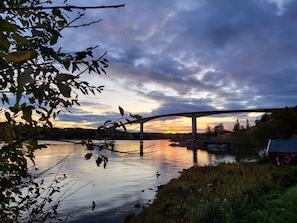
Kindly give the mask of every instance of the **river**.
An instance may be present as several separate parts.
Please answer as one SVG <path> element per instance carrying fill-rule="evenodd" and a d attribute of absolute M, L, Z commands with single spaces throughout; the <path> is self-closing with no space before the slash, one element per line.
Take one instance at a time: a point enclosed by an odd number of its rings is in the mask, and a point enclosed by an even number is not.
<path fill-rule="evenodd" d="M 44 173 L 38 177 L 44 180 L 46 185 L 52 183 L 54 179 L 59 179 L 58 185 L 61 189 L 61 192 L 56 194 L 55 199 L 62 199 L 61 206 L 58 210 L 60 216 L 70 215 L 67 222 L 90 222 L 111 223 L 123 222 L 123 218 L 131 212 L 139 213 L 143 207 L 152 202 L 156 194 L 158 186 L 168 183 L 172 179 L 178 177 L 183 169 L 189 168 L 195 165 L 203 166 L 206 165 L 215 165 L 221 162 L 235 162 L 235 157 L 231 155 L 215 155 L 199 149 L 195 155 L 192 150 L 188 150 L 184 147 L 171 147 L 169 140 L 145 140 L 143 143 L 143 157 L 139 154 L 140 142 L 136 140 L 116 140 L 114 149 L 121 152 L 112 152 L 106 149 L 100 152 L 109 158 L 105 169 L 102 164 L 99 168 L 95 162 L 97 155 L 95 150 L 92 159 L 86 160 L 84 156 L 87 152 L 81 144 L 67 142 L 47 141 L 41 142 L 48 144 L 46 149 L 38 150 L 35 154 L 36 158 L 35 160 L 37 169 L 32 173 L 38 175 Z"/>

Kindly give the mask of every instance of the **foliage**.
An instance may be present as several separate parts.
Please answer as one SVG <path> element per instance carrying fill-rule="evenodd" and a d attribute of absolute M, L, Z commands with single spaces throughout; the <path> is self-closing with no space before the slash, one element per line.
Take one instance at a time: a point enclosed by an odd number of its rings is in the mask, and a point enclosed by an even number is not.
<path fill-rule="evenodd" d="M 108 157 L 107 157 L 99 152 L 105 149 L 110 150 L 114 152 L 120 152 L 115 150 L 114 149 L 114 141 L 106 140 L 102 143 L 96 144 L 90 139 L 86 139 L 88 140 L 83 140 L 82 145 L 85 145 L 88 152 L 85 156 L 86 159 L 90 159 L 93 155 L 93 153 L 94 149 L 97 153 L 96 164 L 99 168 L 101 164 L 103 161 L 103 167 L 106 168 L 108 161 Z M 137 115 L 133 115 L 129 112 L 130 118 L 125 117 L 125 112 L 123 108 L 119 106 L 119 111 L 122 117 L 115 121 L 109 120 L 104 123 L 104 125 L 98 127 L 97 131 L 101 134 L 103 133 L 103 134 L 109 131 L 110 132 L 111 130 L 111 136 L 113 136 L 116 128 L 122 127 L 125 131 L 126 133 L 126 125 L 131 123 L 132 122 L 131 118 L 136 119 L 138 120 L 142 118 L 141 116 Z"/>
<path fill-rule="evenodd" d="M 283 193 L 270 194 L 266 196 L 265 195 L 264 205 L 265 209 L 262 209 L 257 212 L 253 213 L 251 217 L 252 222 L 257 222 L 261 223 L 266 222 L 288 222 L 288 223 L 292 222 L 292 223 L 296 221 L 297 193 L 297 186 L 293 186 L 287 190 Z"/>
<path fill-rule="evenodd" d="M 0 123 L 0 139 L 1 143 L 0 156 L 0 171 L 1 175 L 0 184 L 0 222 L 18 222 L 25 213 L 29 213 L 28 222 L 37 221 L 41 222 L 50 217 L 56 212 L 57 206 L 53 205 L 50 210 L 37 209 L 40 215 L 36 215 L 36 211 L 33 207 L 41 196 L 40 184 L 36 183 L 28 171 L 27 163 L 29 158 L 34 164 L 34 151 L 45 147 L 38 144 L 37 139 L 41 134 L 47 134 L 48 129 L 52 128 L 52 122 L 60 112 L 66 110 L 74 105 L 79 105 L 78 97 L 79 91 L 83 94 L 93 94 L 102 92 L 103 86 L 92 86 L 88 82 L 81 80 L 81 74 L 89 73 L 105 74 L 109 61 L 105 58 L 106 52 L 96 58 L 93 51 L 99 46 L 91 46 L 81 51 L 69 52 L 57 46 L 63 30 L 67 28 L 85 26 L 91 24 L 71 25 L 82 18 L 85 14 L 80 10 L 73 12 L 66 0 L 62 2 L 66 6 L 62 8 L 55 7 L 49 8 L 55 4 L 51 1 L 42 2 L 38 0 L 22 0 L 18 1 L 2 0 L 0 5 L 0 98 L 2 105 L 0 109 Z"/>
<path fill-rule="evenodd" d="M 260 120 L 256 120 L 256 125 L 245 129 L 244 128 L 238 129 L 234 133 L 230 135 L 229 140 L 230 140 L 235 154 L 240 157 L 248 155 L 256 155 L 258 151 L 265 149 L 266 146 L 269 139 L 287 139 L 297 134 L 297 106 L 292 108 L 287 108 L 279 110 L 274 111 L 270 114 L 264 114 Z M 237 123 L 234 124 L 237 126 Z"/>
<path fill-rule="evenodd" d="M 207 134 L 210 136 L 217 136 L 222 134 L 226 131 L 224 127 L 223 123 L 218 123 L 220 124 L 217 124 L 212 130 L 210 126 L 207 126 Z"/>
<path fill-rule="evenodd" d="M 281 139 L 286 139 L 293 136 L 293 135 L 297 133 L 297 105 L 296 107 L 290 108 L 286 108 L 281 110 L 273 111 L 271 115 L 264 115 L 260 120 L 256 121 L 256 128 L 257 126 L 255 133 L 260 135 L 259 140 L 268 139 L 266 138 Z"/>
<path fill-rule="evenodd" d="M 258 152 L 260 149 L 259 148 L 263 149 L 265 147 L 258 147 L 254 138 L 254 136 L 251 130 L 240 130 L 242 131 L 237 131 L 235 132 L 231 135 L 229 137 L 231 144 L 232 150 L 235 155 L 239 160 L 242 158 L 253 157 L 257 156 Z"/>
<path fill-rule="evenodd" d="M 291 200 L 290 195 L 296 191 L 297 177 L 296 167 L 283 167 L 285 168 L 274 167 L 268 164 L 246 163 L 238 164 L 223 164 L 216 166 L 194 167 L 183 172 L 180 178 L 174 180 L 163 186 L 158 190 L 157 199 L 150 206 L 145 208 L 141 214 L 137 216 L 130 215 L 126 222 L 204 222 L 279 222 L 277 221 L 255 221 L 259 215 L 263 219 L 267 214 L 274 220 L 279 218 L 272 217 L 282 211 L 282 207 L 288 207 L 289 213 L 293 214 L 297 210 L 295 200 Z M 285 219 L 292 220 L 287 222 L 295 222 L 292 214 Z M 285 203 L 285 199 L 289 200 L 288 205 L 280 206 Z M 275 201 L 275 195 L 279 195 L 277 201 Z M 283 183 L 286 178 L 286 184 Z M 284 212 L 280 217 L 285 215 Z"/>
<path fill-rule="evenodd" d="M 238 119 L 237 120 L 235 124 L 234 123 L 233 131 L 235 132 L 240 130 L 240 125 Z"/>

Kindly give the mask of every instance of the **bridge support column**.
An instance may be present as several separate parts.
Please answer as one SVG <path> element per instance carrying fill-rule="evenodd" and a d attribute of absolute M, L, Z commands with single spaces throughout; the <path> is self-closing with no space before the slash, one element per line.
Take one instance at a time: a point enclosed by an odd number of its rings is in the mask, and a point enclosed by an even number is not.
<path fill-rule="evenodd" d="M 196 116 L 194 113 L 192 116 L 192 136 L 196 136 L 197 134 L 197 123 Z"/>
<path fill-rule="evenodd" d="M 140 128 L 139 139 L 142 140 L 143 140 L 143 122 L 140 122 Z"/>

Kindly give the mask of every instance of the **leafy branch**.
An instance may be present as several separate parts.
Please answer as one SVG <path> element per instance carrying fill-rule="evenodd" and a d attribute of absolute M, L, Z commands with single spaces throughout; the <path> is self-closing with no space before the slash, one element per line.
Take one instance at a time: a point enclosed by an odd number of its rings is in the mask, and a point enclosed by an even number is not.
<path fill-rule="evenodd" d="M 96 150 L 98 155 L 96 161 L 97 166 L 100 167 L 100 166 L 103 161 L 103 166 L 105 169 L 108 162 L 108 157 L 107 157 L 99 152 L 105 149 L 105 150 L 109 150 L 113 152 L 120 153 L 127 153 L 129 152 L 118 151 L 114 149 L 114 142 L 112 141 L 105 140 L 105 142 L 97 144 L 94 144 L 92 140 L 91 139 L 87 139 L 82 141 L 82 145 L 86 146 L 87 154 L 85 154 L 85 159 L 89 160 L 93 155 L 92 151 Z M 113 131 L 117 128 L 123 128 L 125 132 L 127 131 L 126 126 L 126 125 L 131 124 L 131 118 L 134 119 L 141 119 L 142 117 L 138 115 L 133 115 L 129 112 L 129 118 L 125 118 L 125 112 L 123 108 L 119 106 L 119 111 L 121 116 L 118 120 L 114 121 L 110 120 L 106 121 L 103 125 L 99 126 L 97 130 L 99 132 L 109 131 Z"/>
<path fill-rule="evenodd" d="M 0 6 L 0 11 L 1 9 L 12 10 L 39 10 L 56 9 L 64 9 L 70 11 L 73 9 L 87 10 L 88 9 L 106 9 L 115 8 L 117 9 L 125 6 L 125 4 L 120 4 L 116 5 L 98 6 L 77 6 L 73 5 L 55 6 L 32 6 L 10 7 L 6 7 Z"/>
<path fill-rule="evenodd" d="M 1 175 L 0 180 L 0 222 L 18 222 L 22 219 L 24 211 L 29 210 L 35 205 L 39 197 L 42 184 L 34 181 L 28 167 L 29 159 L 34 163 L 34 151 L 44 146 L 38 144 L 37 138 L 48 133 L 53 126 L 52 122 L 59 114 L 63 110 L 79 104 L 77 90 L 86 95 L 100 93 L 104 86 L 93 86 L 87 82 L 80 79 L 81 74 L 94 72 L 98 74 L 105 73 L 108 66 L 108 61 L 105 57 L 107 52 L 97 58 L 93 56 L 97 46 L 86 48 L 85 50 L 71 53 L 61 48 L 55 48 L 62 36 L 61 31 L 65 28 L 75 28 L 92 25 L 102 20 L 97 20 L 84 24 L 75 25 L 74 22 L 79 22 L 84 15 L 81 11 L 91 9 L 124 8 L 124 4 L 105 6 L 75 6 L 67 4 L 67 0 L 64 1 L 65 6 L 59 6 L 51 1 L 42 4 L 39 0 L 23 0 L 19 1 L 1 0 L 0 5 L 0 99 L 3 109 L 1 107 L 0 140 L 1 144 L 0 151 L 0 171 Z M 53 206 L 51 212 L 43 213 L 45 207 L 43 205 L 31 212 L 32 221 L 40 219 L 44 221 L 55 215 L 57 206 Z M 102 155 L 98 160 L 97 165 L 108 162 Z M 68 14 L 73 10 L 80 10 L 73 19 Z M 56 192 L 55 188 L 45 196 L 51 200 L 52 193 Z M 29 197 L 22 193 L 24 189 L 29 189 Z"/>

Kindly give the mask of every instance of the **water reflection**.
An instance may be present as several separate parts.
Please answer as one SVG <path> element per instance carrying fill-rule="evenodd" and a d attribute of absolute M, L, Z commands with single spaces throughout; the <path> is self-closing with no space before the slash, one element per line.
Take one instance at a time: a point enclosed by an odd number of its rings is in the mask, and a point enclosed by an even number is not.
<path fill-rule="evenodd" d="M 193 162 L 196 166 L 198 162 L 197 154 L 197 150 L 195 147 L 193 150 Z"/>
<path fill-rule="evenodd" d="M 140 140 L 140 156 L 143 156 L 143 140 Z"/>
<path fill-rule="evenodd" d="M 166 140 L 124 141 L 119 140 L 115 142 L 114 150 L 120 152 L 114 152 L 106 150 L 101 151 L 109 160 L 106 169 L 97 167 L 95 162 L 96 154 L 89 160 L 83 159 L 86 152 L 82 145 L 70 143 L 46 142 L 49 143 L 48 148 L 36 152 L 36 166 L 39 168 L 38 173 L 48 170 L 41 177 L 50 183 L 56 175 L 63 175 L 67 177 L 62 183 L 61 190 L 65 198 L 62 203 L 60 213 L 75 213 L 72 219 L 73 222 L 83 216 L 101 216 L 107 211 L 112 210 L 114 216 L 120 216 L 131 211 L 139 212 L 141 209 L 133 206 L 136 204 L 141 204 L 141 206 L 154 199 L 157 188 L 159 185 L 168 183 L 171 179 L 179 176 L 179 172 L 194 165 L 212 165 L 218 162 L 235 162 L 235 157 L 224 155 L 218 156 L 202 150 L 188 150 L 183 147 L 172 147 L 168 145 L 171 143 Z M 67 156 L 66 160 L 59 165 L 54 165 Z"/>

